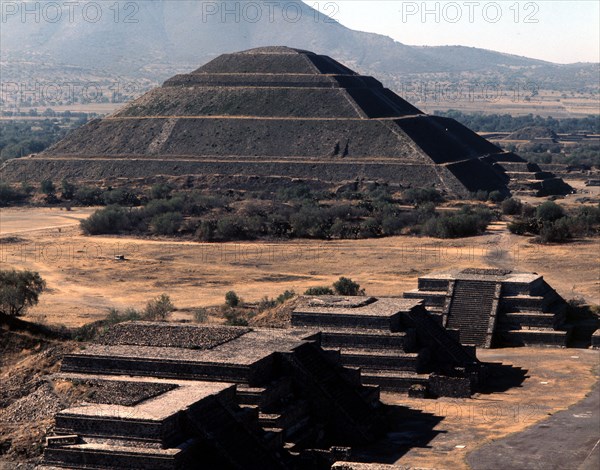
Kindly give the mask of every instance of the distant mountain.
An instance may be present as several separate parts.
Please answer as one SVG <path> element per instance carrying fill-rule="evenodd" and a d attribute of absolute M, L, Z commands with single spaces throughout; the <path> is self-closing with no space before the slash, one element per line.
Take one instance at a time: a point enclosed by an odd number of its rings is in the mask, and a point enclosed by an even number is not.
<path fill-rule="evenodd" d="M 257 2 L 223 1 L 219 2 L 156 0 L 133 2 L 89 2 L 101 7 L 84 9 L 88 2 L 78 3 L 70 13 L 65 3 L 42 0 L 36 2 L 14 2 L 16 12 L 5 15 L 0 33 L 3 80 L 19 80 L 30 79 L 40 72 L 47 73 L 47 67 L 58 67 L 78 73 L 86 72 L 107 77 L 122 76 L 162 81 L 176 72 L 188 71 L 223 53 L 270 45 L 284 45 L 329 55 L 359 71 L 377 76 L 392 86 L 401 78 L 445 74 L 445 79 L 472 77 L 505 83 L 512 80 L 532 80 L 549 88 L 562 89 L 594 89 L 598 87 L 599 64 L 562 65 L 486 50 L 461 46 L 427 47 L 408 46 L 381 35 L 355 31 L 341 25 L 302 2 Z M 24 18 L 21 14 L 27 3 L 29 13 Z M 40 21 L 36 22 L 36 11 Z"/>

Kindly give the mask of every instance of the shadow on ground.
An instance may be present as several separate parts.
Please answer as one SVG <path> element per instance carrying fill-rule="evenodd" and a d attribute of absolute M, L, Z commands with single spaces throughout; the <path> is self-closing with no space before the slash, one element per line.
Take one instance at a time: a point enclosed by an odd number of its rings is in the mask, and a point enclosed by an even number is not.
<path fill-rule="evenodd" d="M 397 405 L 384 405 L 388 424 L 388 429 L 386 435 L 370 446 L 353 448 L 352 461 L 388 464 L 393 464 L 414 447 L 429 448 L 429 444 L 438 434 L 446 432 L 433 429 L 445 418 L 432 414 Z"/>
<path fill-rule="evenodd" d="M 479 393 L 486 394 L 504 392 L 512 388 L 521 387 L 523 382 L 530 377 L 527 375 L 528 370 L 516 366 L 499 363 L 485 363 L 487 371 L 487 378 L 485 384 L 479 391 Z"/>

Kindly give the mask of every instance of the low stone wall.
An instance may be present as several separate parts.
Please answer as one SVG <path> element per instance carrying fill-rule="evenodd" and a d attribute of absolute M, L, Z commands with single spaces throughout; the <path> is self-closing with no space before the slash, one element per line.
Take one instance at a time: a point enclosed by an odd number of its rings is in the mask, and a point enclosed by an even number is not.
<path fill-rule="evenodd" d="M 429 381 L 429 392 L 434 396 L 439 397 L 443 396 L 447 397 L 464 398 L 468 398 L 472 395 L 471 386 L 471 377 L 457 377 L 441 376 L 437 374 L 431 374 Z"/>

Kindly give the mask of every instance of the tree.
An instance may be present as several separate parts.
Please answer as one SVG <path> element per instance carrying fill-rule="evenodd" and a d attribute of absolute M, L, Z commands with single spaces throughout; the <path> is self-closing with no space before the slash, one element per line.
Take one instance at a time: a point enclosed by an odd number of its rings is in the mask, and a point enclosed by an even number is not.
<path fill-rule="evenodd" d="M 351 296 L 364 295 L 365 293 L 364 289 L 360 289 L 360 285 L 348 278 L 340 277 L 338 281 L 333 284 L 335 291 L 338 295 Z"/>
<path fill-rule="evenodd" d="M 41 188 L 41 192 L 47 196 L 51 196 L 55 195 L 56 190 L 54 185 L 52 181 L 47 179 L 42 181 L 40 186 Z"/>
<path fill-rule="evenodd" d="M 171 301 L 169 296 L 165 294 L 161 294 L 161 295 L 147 303 L 144 313 L 144 319 L 151 320 L 165 321 L 172 311 L 174 311 L 175 307 Z"/>
<path fill-rule="evenodd" d="M 46 283 L 37 272 L 28 271 L 2 270 L 0 273 L 0 314 L 11 316 L 23 316 L 28 308 L 37 304 L 39 300 L 39 296 L 46 287 Z"/>
<path fill-rule="evenodd" d="M 225 295 L 225 301 L 228 306 L 233 308 L 238 306 L 240 302 L 240 299 L 238 295 L 233 291 L 228 291 Z"/>

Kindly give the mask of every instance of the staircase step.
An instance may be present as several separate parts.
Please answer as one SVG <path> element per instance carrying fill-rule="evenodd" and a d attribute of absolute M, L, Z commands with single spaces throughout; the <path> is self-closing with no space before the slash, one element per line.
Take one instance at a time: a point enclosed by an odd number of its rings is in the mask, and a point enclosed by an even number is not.
<path fill-rule="evenodd" d="M 368 384 L 373 384 L 378 385 L 383 391 L 404 392 L 408 392 L 408 390 L 411 386 L 416 384 L 427 385 L 429 381 L 429 374 L 420 374 L 408 372 L 375 370 L 365 369 L 362 376 L 363 383 Z"/>

